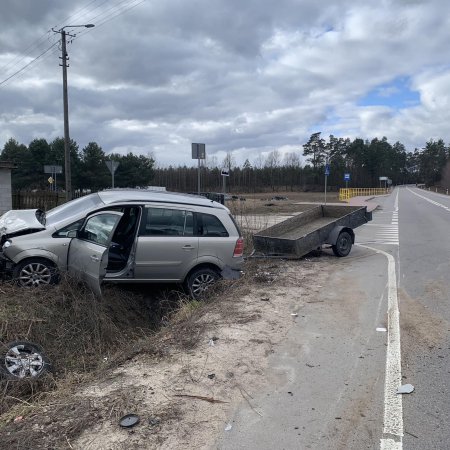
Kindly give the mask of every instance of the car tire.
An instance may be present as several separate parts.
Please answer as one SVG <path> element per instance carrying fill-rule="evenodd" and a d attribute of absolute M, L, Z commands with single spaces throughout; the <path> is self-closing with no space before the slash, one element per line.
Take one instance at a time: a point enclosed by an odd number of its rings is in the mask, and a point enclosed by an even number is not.
<path fill-rule="evenodd" d="M 347 256 L 350 252 L 352 247 L 352 239 L 351 235 L 347 232 L 346 231 L 342 231 L 339 235 L 337 239 L 336 244 L 332 246 L 333 253 L 337 256 L 339 257 L 343 257 Z"/>
<path fill-rule="evenodd" d="M 204 267 L 192 271 L 187 277 L 185 282 L 185 286 L 188 293 L 192 298 L 196 299 L 200 299 L 204 296 L 206 292 L 220 277 L 217 271 L 210 268 Z"/>
<path fill-rule="evenodd" d="M 58 274 L 55 265 L 49 260 L 42 258 L 29 258 L 16 265 L 13 271 L 13 278 L 17 285 L 24 287 L 35 287 L 43 285 L 56 284 L 58 281 Z"/>
<path fill-rule="evenodd" d="M 15 341 L 8 344 L 0 346 L 2 350 L 0 356 L 0 370 L 3 377 L 13 380 L 30 379 L 36 379 L 43 375 L 51 370 L 51 366 L 41 347 L 39 345 L 26 341 Z"/>

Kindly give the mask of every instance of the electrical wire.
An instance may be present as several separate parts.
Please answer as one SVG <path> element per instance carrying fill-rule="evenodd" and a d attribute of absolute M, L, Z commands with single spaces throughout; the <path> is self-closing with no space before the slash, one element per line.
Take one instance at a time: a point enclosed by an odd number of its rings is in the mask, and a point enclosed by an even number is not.
<path fill-rule="evenodd" d="M 68 21 L 77 20 L 83 17 L 89 17 L 88 23 L 97 22 L 95 28 L 96 29 L 145 2 L 147 0 L 120 0 L 119 2 L 111 4 L 109 0 L 92 0 L 75 13 L 67 17 L 54 28 L 57 28 Z M 3 70 L 9 68 L 6 72 L 11 71 L 23 61 L 30 57 L 32 53 L 40 47 L 46 40 L 50 40 L 49 30 L 25 49 L 26 54 L 19 55 L 0 69 Z M 0 86 L 4 86 L 12 79 L 20 75 L 23 75 L 24 71 L 37 61 L 41 61 L 54 52 L 49 53 L 56 45 L 60 43 L 60 38 L 55 35 L 55 41 L 38 55 L 22 67 L 0 81 Z M 87 28 L 80 32 L 71 34 L 72 39 L 67 42 L 68 46 L 77 38 L 94 30 L 94 28 Z M 93 16 L 90 15 L 106 3 L 110 3 L 108 7 L 101 12 Z M 97 1 L 102 2 L 89 10 L 89 6 L 93 6 Z"/>
<path fill-rule="evenodd" d="M 82 17 L 98 8 L 103 4 L 109 1 L 110 0 L 103 0 L 102 3 L 89 11 L 85 12 L 83 12 L 83 10 L 88 8 L 92 4 L 97 2 L 99 0 L 92 0 L 90 2 L 73 14 L 68 16 L 65 18 L 57 25 L 54 28 L 62 27 L 64 24 L 81 20 Z"/>
<path fill-rule="evenodd" d="M 0 82 L 0 86 L 1 86 L 6 83 L 6 82 L 22 72 L 32 64 L 43 56 L 59 43 L 59 41 L 58 41 L 54 43 L 44 51 L 27 64 L 17 71 L 2 81 Z"/>
<path fill-rule="evenodd" d="M 134 8 L 146 0 L 121 0 L 116 4 L 111 6 L 101 13 L 89 19 L 89 22 L 95 23 L 95 29 L 101 26 L 105 23 L 117 17 Z M 81 31 L 78 35 L 82 35 L 88 32 L 93 31 L 93 28 Z"/>
<path fill-rule="evenodd" d="M 54 57 L 52 56 L 60 54 L 61 50 L 60 48 L 56 47 L 55 46 L 52 50 L 46 53 L 41 57 L 37 60 L 33 62 L 33 71 L 38 66 L 48 59 Z M 13 83 L 14 82 L 16 83 L 25 77 L 28 72 L 26 71 L 22 71 L 9 80 L 3 84 L 0 88 L 5 87 Z"/>
<path fill-rule="evenodd" d="M 51 30 L 49 30 L 35 41 L 26 47 L 25 50 L 15 57 L 10 61 L 0 68 L 0 72 L 6 72 L 13 70 L 14 67 L 18 65 L 24 60 L 31 56 L 37 50 L 47 41 L 51 41 Z"/>

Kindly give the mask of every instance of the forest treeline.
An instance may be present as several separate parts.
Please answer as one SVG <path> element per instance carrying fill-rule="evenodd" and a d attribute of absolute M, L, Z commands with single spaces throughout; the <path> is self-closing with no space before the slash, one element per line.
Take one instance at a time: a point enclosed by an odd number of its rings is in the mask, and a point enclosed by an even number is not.
<path fill-rule="evenodd" d="M 298 152 L 283 153 L 275 149 L 264 157 L 260 155 L 253 161 L 247 160 L 240 166 L 236 164 L 233 154 L 229 153 L 220 164 L 214 156 L 203 161 L 201 172 L 201 191 L 222 191 L 221 168 L 229 169 L 230 175 L 227 179 L 227 191 L 238 192 L 309 190 L 323 189 L 325 166 L 329 166 L 328 186 L 332 189 L 345 187 L 344 174 L 350 174 L 349 187 L 376 187 L 380 186 L 379 177 L 387 177 L 395 184 L 423 183 L 429 186 L 450 187 L 450 149 L 442 139 L 428 141 L 423 148 L 408 152 L 401 142 L 390 144 L 386 137 L 367 140 L 357 138 L 353 140 L 331 136 L 324 140 L 319 133 L 314 133 Z M 106 154 L 97 143 L 92 142 L 82 149 L 72 139 L 71 149 L 72 185 L 74 189 L 89 189 L 93 191 L 111 187 L 111 175 L 105 163 L 108 159 L 120 163 L 115 175 L 115 187 L 143 187 L 151 185 L 163 186 L 170 190 L 184 192 L 197 192 L 197 167 L 176 165 L 158 168 L 153 157 L 133 154 Z M 41 139 L 35 139 L 27 146 L 11 138 L 4 146 L 0 155 L 0 160 L 14 162 L 17 166 L 12 175 L 13 189 L 49 189 L 48 174 L 44 174 L 44 165 L 64 165 L 64 139 L 58 138 L 51 142 Z M 64 185 L 64 173 L 57 176 L 57 184 L 61 190 Z"/>

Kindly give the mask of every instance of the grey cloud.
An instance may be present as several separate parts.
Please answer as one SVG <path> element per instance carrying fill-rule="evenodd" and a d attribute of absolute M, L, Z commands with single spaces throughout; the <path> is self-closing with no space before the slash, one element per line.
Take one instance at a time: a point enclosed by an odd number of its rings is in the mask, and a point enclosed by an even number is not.
<path fill-rule="evenodd" d="M 343 136 L 368 135 L 375 132 L 406 143 L 427 141 L 428 134 L 441 133 L 441 138 L 450 139 L 444 120 L 446 104 L 439 104 L 434 111 L 428 110 L 426 102 L 407 111 L 398 111 L 385 108 L 368 110 L 357 106 L 359 99 L 378 86 L 387 84 L 399 76 L 406 76 L 424 90 L 424 82 L 414 82 L 426 67 L 427 99 L 445 92 L 445 83 L 432 78 L 442 63 L 450 57 L 450 32 L 446 20 L 450 7 L 446 2 L 391 1 L 383 7 L 375 0 L 358 4 L 349 0 L 335 2 L 286 0 L 275 2 L 267 0 L 192 0 L 147 1 L 101 26 L 101 9 L 119 3 L 113 0 L 107 2 L 75 0 L 69 3 L 53 0 L 8 2 L 0 20 L 0 81 L 5 77 L 1 67 L 7 63 L 11 52 L 23 52 L 30 43 L 44 35 L 31 57 L 46 49 L 59 36 L 45 33 L 50 27 L 67 25 L 64 19 L 69 17 L 77 23 L 96 22 L 97 28 L 72 30 L 78 35 L 69 46 L 69 98 L 71 135 L 82 147 L 94 139 L 107 151 L 131 148 L 145 152 L 154 149 L 157 161 L 190 163 L 189 144 L 190 140 L 205 140 L 211 155 L 234 150 L 239 161 L 252 154 L 286 146 L 298 147 L 316 130 Z M 10 135 L 27 144 L 37 133 L 49 140 L 63 133 L 60 52 L 57 45 L 47 57 L 24 72 L 23 76 L 0 87 L 0 141 Z M 41 81 L 30 83 L 29 76 Z M 81 14 L 73 15 L 88 4 Z"/>

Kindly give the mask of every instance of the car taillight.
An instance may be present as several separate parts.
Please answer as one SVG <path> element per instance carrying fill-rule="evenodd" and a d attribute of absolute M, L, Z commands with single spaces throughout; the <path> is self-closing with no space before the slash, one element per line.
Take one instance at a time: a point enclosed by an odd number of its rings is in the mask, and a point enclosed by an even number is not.
<path fill-rule="evenodd" d="M 235 249 L 234 247 L 233 257 L 242 257 L 243 255 L 244 245 L 244 241 L 242 237 L 240 237 L 236 242 Z"/>

